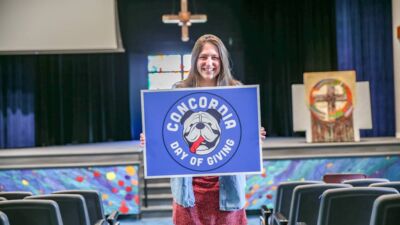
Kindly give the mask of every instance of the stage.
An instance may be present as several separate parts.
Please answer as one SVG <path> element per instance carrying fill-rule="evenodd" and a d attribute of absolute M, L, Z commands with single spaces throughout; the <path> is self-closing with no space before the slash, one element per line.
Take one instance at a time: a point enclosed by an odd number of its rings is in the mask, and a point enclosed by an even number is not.
<path fill-rule="evenodd" d="M 69 167 L 96 166 L 126 165 L 141 164 L 142 156 L 142 149 L 139 145 L 139 141 L 121 141 L 117 142 L 112 142 L 74 145 L 10 149 L 4 149 L 0 150 L 0 169 L 44 168 Z M 362 138 L 360 142 L 332 143 L 306 143 L 304 138 L 267 138 L 263 143 L 263 160 L 292 159 L 319 158 L 342 157 L 350 157 L 400 155 L 400 140 L 393 137 L 386 137 L 384 138 Z"/>
<path fill-rule="evenodd" d="M 0 150 L 0 191 L 10 191 L 14 190 L 29 191 L 35 194 L 45 194 L 64 189 L 89 189 L 98 190 L 101 194 L 106 213 L 118 210 L 123 214 L 143 215 L 147 213 L 171 211 L 171 197 L 168 179 L 157 179 L 153 180 L 157 193 L 162 189 L 163 193 L 148 196 L 147 201 L 155 200 L 158 208 L 154 209 L 151 205 L 142 206 L 144 193 L 151 193 L 150 185 L 145 188 L 143 177 L 142 149 L 139 145 L 139 141 L 122 141 L 115 142 L 30 148 Z M 284 181 L 313 180 L 321 180 L 323 175 L 327 173 L 345 173 L 352 172 L 363 173 L 370 177 L 380 177 L 395 181 L 400 180 L 400 139 L 390 138 L 366 138 L 354 143 L 321 143 L 309 144 L 302 138 L 267 138 L 263 143 L 263 169 L 261 173 L 247 176 L 246 185 L 246 209 L 251 210 L 258 210 L 263 205 L 273 206 L 277 184 Z M 160 206 L 160 198 L 167 204 Z"/>
<path fill-rule="evenodd" d="M 400 140 L 393 137 L 381 137 L 379 138 L 361 138 L 360 142 L 329 143 L 306 143 L 304 138 L 268 138 L 263 144 L 263 156 L 264 160 L 273 159 L 319 158 L 340 157 L 354 157 L 371 156 L 394 155 L 400 155 Z"/>

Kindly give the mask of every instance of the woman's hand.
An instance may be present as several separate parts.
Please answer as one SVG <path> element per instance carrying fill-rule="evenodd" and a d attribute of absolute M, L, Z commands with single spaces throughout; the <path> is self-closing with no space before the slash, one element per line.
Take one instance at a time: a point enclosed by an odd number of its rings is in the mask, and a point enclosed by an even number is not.
<path fill-rule="evenodd" d="M 144 147 L 145 145 L 145 136 L 142 132 L 140 135 L 140 147 Z"/>
<path fill-rule="evenodd" d="M 266 132 L 263 126 L 262 128 L 261 126 L 260 131 L 260 136 L 261 140 L 264 140 L 266 137 Z"/>

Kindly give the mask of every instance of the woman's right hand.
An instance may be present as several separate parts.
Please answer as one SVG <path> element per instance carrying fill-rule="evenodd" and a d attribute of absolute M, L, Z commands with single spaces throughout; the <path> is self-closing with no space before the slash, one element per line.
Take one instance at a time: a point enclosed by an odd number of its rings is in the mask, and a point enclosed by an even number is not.
<path fill-rule="evenodd" d="M 140 135 L 140 146 L 143 147 L 145 146 L 145 136 L 142 132 Z"/>

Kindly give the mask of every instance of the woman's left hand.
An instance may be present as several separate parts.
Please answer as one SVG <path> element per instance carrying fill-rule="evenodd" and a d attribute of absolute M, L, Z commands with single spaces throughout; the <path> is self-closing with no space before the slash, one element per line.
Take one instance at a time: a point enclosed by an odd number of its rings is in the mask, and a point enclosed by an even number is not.
<path fill-rule="evenodd" d="M 263 126 L 262 128 L 261 126 L 260 131 L 260 136 L 261 140 L 264 140 L 266 137 L 266 132 Z"/>

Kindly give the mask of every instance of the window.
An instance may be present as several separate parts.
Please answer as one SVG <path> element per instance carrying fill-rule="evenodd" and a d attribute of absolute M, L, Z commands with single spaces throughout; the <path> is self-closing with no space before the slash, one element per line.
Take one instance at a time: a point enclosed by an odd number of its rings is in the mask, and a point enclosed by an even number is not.
<path fill-rule="evenodd" d="M 191 56 L 190 54 L 180 55 L 148 55 L 148 89 L 170 89 L 174 83 L 186 78 L 189 72 L 190 68 L 190 64 Z"/>

